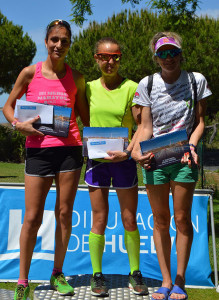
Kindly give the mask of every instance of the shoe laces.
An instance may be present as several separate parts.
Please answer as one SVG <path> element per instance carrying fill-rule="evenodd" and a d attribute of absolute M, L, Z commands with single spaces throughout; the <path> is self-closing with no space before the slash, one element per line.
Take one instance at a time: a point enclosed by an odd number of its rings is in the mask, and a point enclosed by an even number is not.
<path fill-rule="evenodd" d="M 25 288 L 23 285 L 18 285 L 17 288 L 17 295 L 19 298 L 23 297 Z"/>
<path fill-rule="evenodd" d="M 65 285 L 67 285 L 67 283 L 63 273 L 61 273 L 61 274 L 56 277 L 58 278 L 56 278 L 59 283 Z"/>
<path fill-rule="evenodd" d="M 102 273 L 98 273 L 98 276 L 96 273 L 94 276 L 95 281 L 96 285 L 96 286 L 101 287 L 101 286 L 105 286 L 105 279 Z"/>
<path fill-rule="evenodd" d="M 140 271 L 134 271 L 132 277 L 133 275 L 133 277 L 135 280 L 138 286 L 139 285 L 143 285 L 142 275 Z"/>

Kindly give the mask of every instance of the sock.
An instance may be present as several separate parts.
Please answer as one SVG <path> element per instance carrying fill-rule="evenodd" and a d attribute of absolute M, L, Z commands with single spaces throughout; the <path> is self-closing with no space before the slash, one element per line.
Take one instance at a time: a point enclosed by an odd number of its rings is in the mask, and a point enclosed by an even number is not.
<path fill-rule="evenodd" d="M 26 288 L 28 285 L 28 279 L 23 279 L 25 280 L 18 279 L 18 281 L 17 285 L 22 285 Z"/>
<path fill-rule="evenodd" d="M 62 273 L 62 269 L 54 268 L 53 267 L 52 275 L 54 275 Z"/>
<path fill-rule="evenodd" d="M 128 255 L 131 273 L 132 275 L 134 271 L 139 270 L 140 252 L 140 237 L 139 233 L 138 228 L 134 231 L 126 231 L 125 229 L 125 245 Z"/>
<path fill-rule="evenodd" d="M 93 271 L 93 275 L 98 272 L 102 272 L 102 259 L 105 243 L 105 236 L 103 235 L 96 234 L 92 232 L 90 232 L 89 237 L 89 243 L 90 255 Z"/>

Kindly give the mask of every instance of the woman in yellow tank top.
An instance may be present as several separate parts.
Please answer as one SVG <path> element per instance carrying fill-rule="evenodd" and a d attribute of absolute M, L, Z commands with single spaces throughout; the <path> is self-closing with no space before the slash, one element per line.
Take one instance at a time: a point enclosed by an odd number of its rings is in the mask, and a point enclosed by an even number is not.
<path fill-rule="evenodd" d="M 91 279 L 91 294 L 97 296 L 108 296 L 108 291 L 102 271 L 102 259 L 105 243 L 104 234 L 107 223 L 109 207 L 108 200 L 109 188 L 111 184 L 116 190 L 121 209 L 121 214 L 125 232 L 125 244 L 129 259 L 130 267 L 129 282 L 129 286 L 135 294 L 142 295 L 148 295 L 148 290 L 142 279 L 142 275 L 139 269 L 139 260 L 140 240 L 139 233 L 136 222 L 136 214 L 138 199 L 138 193 L 136 163 L 130 157 L 132 146 L 131 144 L 124 152 L 120 151 L 107 152 L 109 156 L 105 158 L 105 162 L 88 159 L 85 177 L 85 181 L 89 186 L 89 191 L 93 214 L 93 225 L 89 237 L 89 241 L 90 253 L 93 271 L 93 275 Z M 124 78 L 118 73 L 122 55 L 120 46 L 117 41 L 111 38 L 103 38 L 97 42 L 94 57 L 99 67 L 102 74 L 100 78 L 87 84 L 86 92 L 90 109 L 90 127 L 128 127 L 131 137 L 131 129 L 133 124 L 132 107 L 132 101 L 137 85 L 132 81 Z"/>

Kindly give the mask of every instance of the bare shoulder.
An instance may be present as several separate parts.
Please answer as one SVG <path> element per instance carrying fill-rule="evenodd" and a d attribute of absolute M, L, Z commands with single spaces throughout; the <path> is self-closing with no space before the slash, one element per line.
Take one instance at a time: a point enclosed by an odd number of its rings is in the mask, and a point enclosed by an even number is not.
<path fill-rule="evenodd" d="M 35 65 L 31 65 L 27 67 L 24 68 L 21 72 L 19 76 L 20 76 L 23 81 L 27 84 L 29 84 L 32 80 L 34 76 L 36 69 L 36 63 Z"/>

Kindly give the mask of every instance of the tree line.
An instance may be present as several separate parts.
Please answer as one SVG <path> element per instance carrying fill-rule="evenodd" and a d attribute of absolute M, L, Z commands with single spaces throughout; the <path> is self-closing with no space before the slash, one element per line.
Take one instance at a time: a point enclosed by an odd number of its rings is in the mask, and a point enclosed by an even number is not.
<path fill-rule="evenodd" d="M 144 0 L 121 0 L 122 4 L 126 3 L 130 3 L 134 7 L 144 1 L 145 5 L 145 8 L 151 9 L 155 9 L 156 11 L 160 13 L 162 12 L 170 18 L 172 23 L 180 25 L 181 24 L 185 24 L 191 21 L 194 17 L 197 9 L 202 1 L 200 0 L 147 0 L 149 1 Z M 89 0 L 69 0 L 72 5 L 72 15 L 71 13 L 72 18 L 72 22 L 81 27 L 86 19 L 86 15 L 93 15 L 93 1 Z"/>
<path fill-rule="evenodd" d="M 23 26 L 15 25 L 4 16 L 0 10 L 0 54 L 0 95 L 3 93 L 10 93 L 13 85 L 17 77 L 22 69 L 30 64 L 36 53 L 36 46 L 27 33 L 24 35 L 22 27 Z"/>
<path fill-rule="evenodd" d="M 183 40 L 183 54 L 184 60 L 182 68 L 188 71 L 199 72 L 203 74 L 207 79 L 213 94 L 208 101 L 208 106 L 207 113 L 211 119 L 218 110 L 219 99 L 219 86 L 217 82 L 219 66 L 219 20 L 207 17 L 194 18 L 191 22 L 179 25 L 175 23 L 170 23 L 171 17 L 164 13 L 154 13 L 147 10 L 136 11 L 132 12 L 126 10 L 113 16 L 104 23 L 91 22 L 87 29 L 82 31 L 79 35 L 73 37 L 73 42 L 67 57 L 67 61 L 71 67 L 75 68 L 83 73 L 87 82 L 98 78 L 100 74 L 93 57 L 94 53 L 93 49 L 96 42 L 102 37 L 109 36 L 118 40 L 122 46 L 123 53 L 120 70 L 121 75 L 138 82 L 144 77 L 158 71 L 158 67 L 152 60 L 152 55 L 149 49 L 149 43 L 154 34 L 160 31 L 175 31 L 181 35 Z"/>

